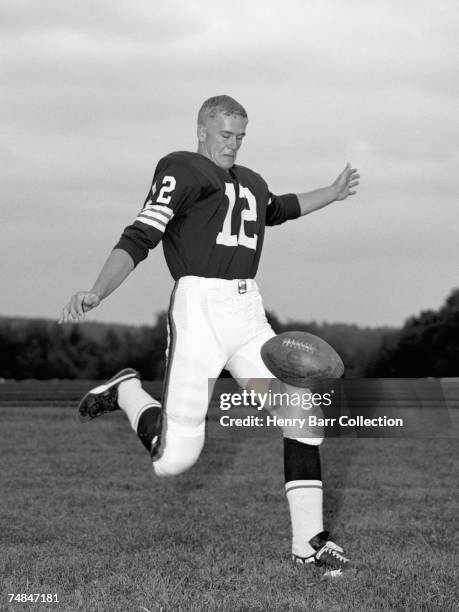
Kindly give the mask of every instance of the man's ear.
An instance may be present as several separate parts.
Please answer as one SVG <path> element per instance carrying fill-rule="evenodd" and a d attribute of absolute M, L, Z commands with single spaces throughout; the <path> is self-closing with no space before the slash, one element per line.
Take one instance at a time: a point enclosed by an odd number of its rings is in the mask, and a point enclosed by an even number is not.
<path fill-rule="evenodd" d="M 206 127 L 203 125 L 198 125 L 197 130 L 197 135 L 198 139 L 200 142 L 204 142 L 205 141 L 206 133 Z"/>

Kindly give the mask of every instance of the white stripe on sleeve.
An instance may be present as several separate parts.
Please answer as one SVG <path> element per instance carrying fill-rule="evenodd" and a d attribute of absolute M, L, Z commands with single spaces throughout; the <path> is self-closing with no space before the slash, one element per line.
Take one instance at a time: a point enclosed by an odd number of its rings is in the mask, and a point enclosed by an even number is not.
<path fill-rule="evenodd" d="M 163 233 L 165 229 L 165 223 L 146 217 L 142 215 L 140 215 L 134 220 L 143 223 L 150 226 L 154 227 Z"/>
<path fill-rule="evenodd" d="M 150 210 L 143 210 L 138 214 L 140 215 L 155 219 L 160 222 L 164 223 L 165 226 L 170 221 L 171 217 L 166 216 L 161 212 L 154 211 Z"/>
<path fill-rule="evenodd" d="M 153 204 L 147 204 L 141 212 L 151 211 L 160 213 L 167 217 L 169 219 L 173 217 L 173 211 L 168 207 L 163 205 Z"/>

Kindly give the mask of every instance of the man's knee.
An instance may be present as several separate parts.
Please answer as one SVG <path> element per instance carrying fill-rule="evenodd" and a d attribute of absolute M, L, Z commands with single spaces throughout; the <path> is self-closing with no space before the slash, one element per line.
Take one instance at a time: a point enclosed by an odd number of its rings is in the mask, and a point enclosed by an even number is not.
<path fill-rule="evenodd" d="M 153 462 L 153 468 L 156 475 L 160 477 L 167 477 L 181 474 L 191 468 L 197 461 L 204 445 L 205 435 L 205 421 L 196 425 L 178 423 L 169 417 L 167 420 L 163 434 L 159 455 Z"/>
<path fill-rule="evenodd" d="M 191 458 L 187 458 L 187 460 L 173 460 L 161 458 L 153 462 L 153 469 L 156 475 L 161 478 L 166 477 L 176 476 L 185 472 L 192 467 L 197 460 L 200 455 L 195 455 L 197 456 Z"/>

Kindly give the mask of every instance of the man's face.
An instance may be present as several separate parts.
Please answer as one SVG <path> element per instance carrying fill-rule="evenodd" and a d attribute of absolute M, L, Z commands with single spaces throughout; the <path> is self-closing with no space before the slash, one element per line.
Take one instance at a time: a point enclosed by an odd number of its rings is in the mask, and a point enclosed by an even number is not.
<path fill-rule="evenodd" d="M 198 135 L 199 143 L 198 152 L 204 155 L 213 161 L 216 165 L 225 170 L 230 169 L 235 162 L 238 149 L 240 148 L 248 121 L 247 119 L 238 115 L 226 115 L 223 113 L 219 113 L 213 118 L 208 118 L 205 126 L 198 126 Z"/>

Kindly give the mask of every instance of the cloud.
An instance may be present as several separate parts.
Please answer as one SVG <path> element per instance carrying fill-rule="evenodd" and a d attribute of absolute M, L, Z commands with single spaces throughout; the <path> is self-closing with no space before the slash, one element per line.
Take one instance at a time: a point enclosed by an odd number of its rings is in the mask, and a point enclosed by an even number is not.
<path fill-rule="evenodd" d="M 201 20 L 186 1 L 168 0 L 167 6 L 161 3 L 155 5 L 145 0 L 136 0 L 129 4 L 121 0 L 111 0 L 109 7 L 104 0 L 81 0 L 77 3 L 64 3 L 54 0 L 43 0 L 39 3 L 28 0 L 16 0 L 15 4 L 7 3 L 0 3 L 0 31 L 16 37 L 23 42 L 30 38 L 43 41 L 45 36 L 51 47 L 57 40 L 50 35 L 78 33 L 85 36 L 83 40 L 87 43 L 92 40 L 105 42 L 112 40 L 118 43 L 131 40 L 135 43 L 146 41 L 168 42 L 172 43 L 195 32 Z M 92 52 L 89 47 L 86 52 Z M 80 51 L 85 52 L 81 46 Z"/>

